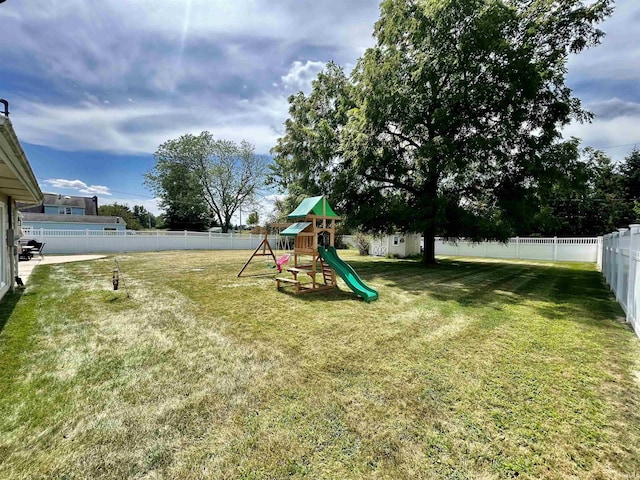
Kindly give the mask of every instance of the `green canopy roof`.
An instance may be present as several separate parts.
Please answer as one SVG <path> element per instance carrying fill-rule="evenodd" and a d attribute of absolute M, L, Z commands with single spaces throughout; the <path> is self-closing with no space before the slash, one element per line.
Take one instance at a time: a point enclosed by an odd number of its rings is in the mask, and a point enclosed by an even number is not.
<path fill-rule="evenodd" d="M 313 197 L 305 198 L 292 213 L 288 215 L 288 219 L 298 219 L 305 218 L 308 214 L 312 214 L 322 216 L 339 218 L 338 216 L 332 209 L 324 196 Z"/>
<path fill-rule="evenodd" d="M 311 222 L 298 222 L 291 225 L 281 232 L 280 235 L 285 236 L 296 236 L 311 224 Z"/>

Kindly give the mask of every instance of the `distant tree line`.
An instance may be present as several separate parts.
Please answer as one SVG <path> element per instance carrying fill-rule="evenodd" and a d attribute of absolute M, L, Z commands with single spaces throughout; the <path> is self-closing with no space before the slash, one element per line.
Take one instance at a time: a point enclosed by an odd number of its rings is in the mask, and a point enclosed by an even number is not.
<path fill-rule="evenodd" d="M 640 150 L 634 149 L 623 161 L 615 162 L 602 151 L 586 147 L 579 159 L 576 151 L 578 141 L 574 141 L 571 146 L 573 159 L 566 170 L 559 175 L 553 183 L 538 191 L 536 195 L 521 201 L 529 203 L 522 208 L 529 211 L 530 221 L 516 226 L 513 233 L 518 235 L 563 236 L 591 236 L 602 235 L 633 223 L 640 223 Z"/>
<path fill-rule="evenodd" d="M 102 216 L 117 216 L 122 218 L 126 223 L 127 229 L 134 230 L 138 230 L 150 228 L 158 228 L 162 226 L 162 217 L 156 217 L 143 206 L 139 205 L 134 205 L 133 209 L 126 205 L 120 204 L 116 203 L 99 206 L 98 210 L 98 214 Z"/>

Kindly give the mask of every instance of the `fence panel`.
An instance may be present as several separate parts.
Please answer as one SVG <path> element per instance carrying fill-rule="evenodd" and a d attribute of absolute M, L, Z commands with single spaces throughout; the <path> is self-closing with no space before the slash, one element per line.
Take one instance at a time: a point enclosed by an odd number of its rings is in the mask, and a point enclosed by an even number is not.
<path fill-rule="evenodd" d="M 505 258 L 558 261 L 598 262 L 599 241 L 598 237 L 576 238 L 522 238 L 516 237 L 509 239 L 506 243 L 498 242 L 484 242 L 476 243 L 464 241 L 450 242 L 440 238 L 436 239 L 435 250 L 437 255 L 481 257 L 488 258 Z"/>
<path fill-rule="evenodd" d="M 256 248 L 264 237 L 260 235 L 245 234 L 197 232 L 175 232 L 159 231 L 153 232 L 119 231 L 76 230 L 34 229 L 25 232 L 26 236 L 45 243 L 44 253 L 59 254 L 136 252 L 148 251 L 205 249 L 218 249 L 251 250 Z M 277 235 L 270 235 L 269 240 L 274 250 L 278 242 Z"/>
<path fill-rule="evenodd" d="M 627 228 L 621 228 L 616 232 L 603 236 L 602 249 L 602 266 L 601 270 L 607 284 L 608 284 L 625 313 L 627 322 L 633 327 L 637 335 L 640 336 L 640 232 L 640 224 L 634 224 Z"/>

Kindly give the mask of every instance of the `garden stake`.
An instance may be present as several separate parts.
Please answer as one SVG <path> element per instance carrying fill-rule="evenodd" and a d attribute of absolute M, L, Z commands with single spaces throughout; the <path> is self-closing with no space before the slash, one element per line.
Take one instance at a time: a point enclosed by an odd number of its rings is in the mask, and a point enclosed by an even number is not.
<path fill-rule="evenodd" d="M 124 276 L 121 270 L 117 259 L 114 259 L 115 265 L 117 267 L 112 270 L 113 273 L 112 278 L 113 287 L 114 291 L 118 290 L 120 279 L 121 279 L 128 299 L 130 296 L 126 284 Z"/>

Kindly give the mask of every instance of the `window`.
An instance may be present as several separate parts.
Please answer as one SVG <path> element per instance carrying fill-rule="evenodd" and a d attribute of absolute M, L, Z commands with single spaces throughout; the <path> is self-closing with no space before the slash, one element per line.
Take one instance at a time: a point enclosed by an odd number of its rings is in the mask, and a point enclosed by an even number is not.
<path fill-rule="evenodd" d="M 399 238 L 398 236 L 394 236 L 393 243 L 394 245 L 398 245 L 399 243 Z"/>
<path fill-rule="evenodd" d="M 58 210 L 58 214 L 63 215 L 70 215 L 72 214 L 72 210 L 71 207 L 59 207 Z"/>

